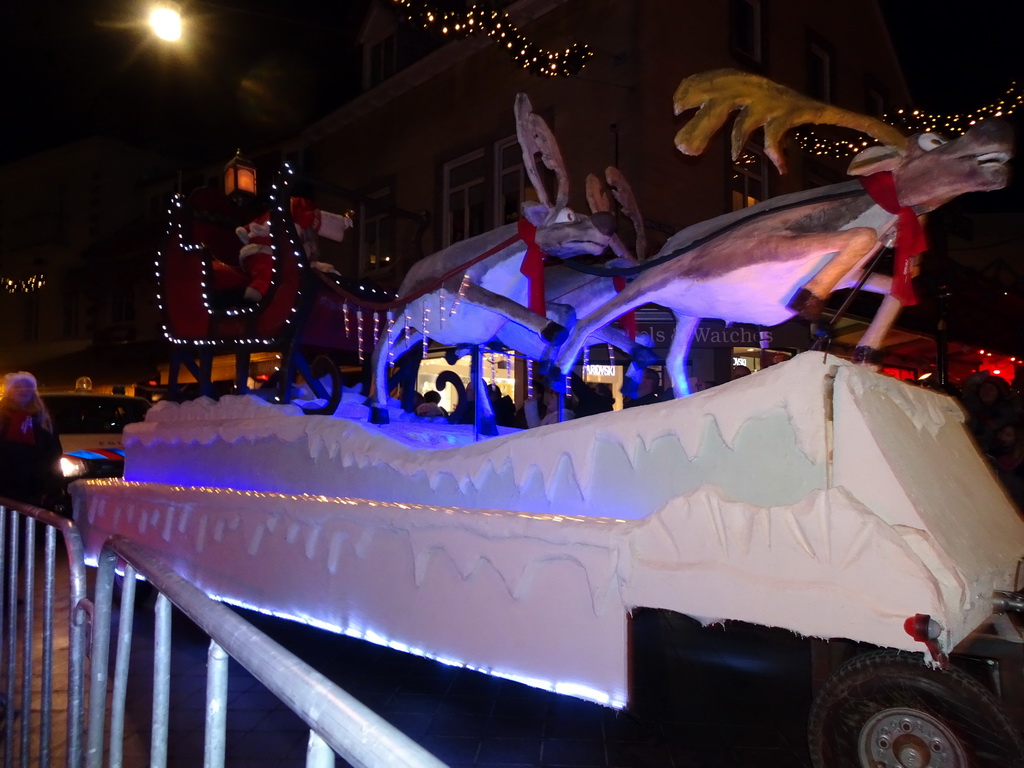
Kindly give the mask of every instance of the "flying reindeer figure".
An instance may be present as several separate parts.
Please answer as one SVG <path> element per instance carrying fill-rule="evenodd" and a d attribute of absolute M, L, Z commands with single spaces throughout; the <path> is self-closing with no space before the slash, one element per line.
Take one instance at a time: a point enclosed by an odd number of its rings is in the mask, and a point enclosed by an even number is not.
<path fill-rule="evenodd" d="M 551 131 L 539 115 L 534 114 L 526 94 L 518 94 L 515 105 L 516 126 L 526 171 L 541 201 L 523 203 L 523 217 L 518 224 L 510 224 L 454 244 L 414 264 L 399 287 L 400 305 L 374 350 L 372 364 L 375 386 L 371 409 L 372 423 L 387 423 L 387 371 L 390 360 L 395 360 L 424 339 L 424 334 L 444 345 L 482 345 L 495 340 L 506 326 L 519 326 L 530 336 L 546 344 L 564 341 L 568 329 L 545 316 L 543 256 L 567 259 L 586 254 L 596 256 L 604 252 L 616 230 L 616 219 L 609 211 L 599 211 L 588 217 L 568 208 L 569 186 L 565 166 Z M 537 155 L 557 177 L 557 191 L 553 202 L 546 192 L 537 163 Z"/>
<path fill-rule="evenodd" d="M 565 263 L 546 268 L 544 281 L 547 316 L 562 325 L 571 329 L 579 317 L 585 317 L 613 298 L 626 284 L 626 279 L 580 271 Z M 602 264 L 604 269 L 628 269 L 642 263 L 646 254 L 646 235 L 642 217 L 631 187 L 618 168 L 610 166 L 605 170 L 604 183 L 594 174 L 587 175 L 586 195 L 592 215 L 601 212 L 613 213 L 613 200 L 632 225 L 635 233 L 635 255 L 622 241 L 618 233 L 612 236 L 608 244 L 616 257 Z M 627 373 L 638 381 L 643 368 L 655 359 L 654 353 L 636 342 L 634 329 L 624 330 L 609 324 L 595 330 L 590 342 L 607 344 L 630 356 L 634 364 Z M 558 348 L 522 327 L 508 324 L 498 334 L 497 341 L 533 360 L 547 361 Z"/>
<path fill-rule="evenodd" d="M 690 394 L 684 366 L 695 328 L 703 317 L 772 326 L 799 314 L 809 319 L 818 319 L 832 290 L 857 285 L 874 253 L 895 242 L 896 266 L 894 277 L 871 274 L 862 287 L 886 296 L 856 350 L 855 363 L 877 363 L 881 344 L 903 305 L 914 301 L 910 278 L 915 256 L 928 248 L 918 218 L 964 193 L 1002 189 L 1009 181 L 1008 161 L 1013 155 L 1013 131 L 1004 120 L 982 121 L 958 139 L 947 141 L 930 132 L 907 137 L 884 122 L 810 99 L 761 77 L 733 70 L 719 70 L 683 79 L 674 96 L 676 115 L 695 108 L 699 110 L 676 136 L 676 147 L 686 154 L 699 155 L 733 110 L 739 110 L 732 130 L 732 154 L 735 159 L 755 128 L 764 126 L 765 150 L 781 173 L 786 170 L 779 144 L 788 130 L 806 123 L 834 124 L 862 131 L 883 144 L 859 152 L 847 171 L 860 179 L 780 197 L 688 227 L 671 237 L 627 287 L 577 324 L 555 360 L 560 372 L 570 371 L 587 339 L 599 328 L 632 309 L 651 302 L 672 310 L 677 324 L 666 365 L 677 396 Z"/>
<path fill-rule="evenodd" d="M 553 322 L 570 328 L 578 316 L 587 315 L 612 298 L 625 284 L 624 278 L 580 271 L 562 263 L 545 268 L 544 283 L 544 298 L 547 317 Z M 613 212 L 612 197 L 634 228 L 637 252 L 642 256 L 646 251 L 646 238 L 643 221 L 630 186 L 617 168 L 607 167 L 603 184 L 593 173 L 587 177 L 586 192 L 591 213 Z M 630 323 L 628 329 L 609 325 L 596 330 L 591 342 L 610 345 L 628 356 L 631 362 L 626 371 L 623 392 L 627 394 L 638 386 L 645 367 L 659 359 L 651 349 L 635 340 L 635 330 Z M 489 345 L 493 352 L 513 351 L 517 354 L 540 363 L 538 371 L 550 365 L 550 358 L 557 348 L 535 332 L 517 323 L 505 323 Z M 636 266 L 640 261 L 615 234 L 608 243 L 617 257 L 605 262 L 601 267 L 622 269 Z M 492 435 L 498 433 L 489 398 L 485 398 L 482 385 L 478 380 L 475 394 L 481 407 L 480 420 L 481 434 Z M 407 382 L 414 380 L 419 360 L 402 366 L 401 378 Z M 473 351 L 471 344 L 455 344 L 450 357 L 451 362 Z M 447 376 L 439 388 L 453 380 Z"/>

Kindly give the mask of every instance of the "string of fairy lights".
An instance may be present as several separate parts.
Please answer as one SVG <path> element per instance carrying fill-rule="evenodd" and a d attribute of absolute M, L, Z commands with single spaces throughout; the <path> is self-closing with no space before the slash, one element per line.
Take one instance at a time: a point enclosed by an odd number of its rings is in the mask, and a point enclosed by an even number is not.
<path fill-rule="evenodd" d="M 575 75 L 581 70 L 593 53 L 587 45 L 575 42 L 562 51 L 547 50 L 527 39 L 511 21 L 506 12 L 487 9 L 474 3 L 467 11 L 441 11 L 420 0 L 392 0 L 408 21 L 420 24 L 425 30 L 442 38 L 460 38 L 475 34 L 485 34 L 505 49 L 518 65 L 535 75 L 554 77 L 563 77 Z"/>
<path fill-rule="evenodd" d="M 34 274 L 29 277 L 20 279 L 0 277 L 0 285 L 7 294 L 26 294 L 36 292 L 43 288 L 46 282 L 44 274 Z"/>
<path fill-rule="evenodd" d="M 967 113 L 948 115 L 917 110 L 907 110 L 901 109 L 883 116 L 882 121 L 901 128 L 909 134 L 924 132 L 934 132 L 949 137 L 955 137 L 963 134 L 979 121 L 988 118 L 1011 116 L 1024 102 L 1024 90 L 1015 81 L 1010 84 L 1001 97 L 994 102 Z M 840 139 L 828 136 L 820 130 L 804 126 L 794 132 L 795 139 L 802 150 L 810 155 L 843 159 L 875 144 L 874 140 L 866 138 L 852 139 Z"/>

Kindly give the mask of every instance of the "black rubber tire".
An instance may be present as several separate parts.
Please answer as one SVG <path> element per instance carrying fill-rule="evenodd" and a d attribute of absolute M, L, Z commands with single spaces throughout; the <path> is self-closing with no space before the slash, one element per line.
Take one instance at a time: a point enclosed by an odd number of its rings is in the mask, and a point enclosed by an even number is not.
<path fill-rule="evenodd" d="M 879 714 L 889 710 L 907 710 L 920 715 L 921 720 L 937 722 L 955 743 L 955 750 L 964 756 L 950 761 L 948 749 L 945 765 L 961 768 L 1024 768 L 1024 740 L 993 694 L 970 675 L 954 667 L 939 669 L 926 666 L 919 655 L 887 651 L 878 651 L 856 657 L 843 664 L 822 687 L 812 706 L 808 729 L 810 755 L 815 768 L 876 768 L 905 765 L 894 759 L 891 763 L 862 760 L 858 753 L 861 734 Z"/>

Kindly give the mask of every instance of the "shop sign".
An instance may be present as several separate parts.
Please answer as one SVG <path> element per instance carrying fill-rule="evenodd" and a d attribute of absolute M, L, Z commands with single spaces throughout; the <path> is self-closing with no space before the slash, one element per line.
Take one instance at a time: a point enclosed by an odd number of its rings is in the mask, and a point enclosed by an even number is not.
<path fill-rule="evenodd" d="M 755 326 L 735 325 L 730 327 L 702 323 L 695 329 L 692 346 L 704 348 L 769 347 L 772 343 L 772 332 Z M 656 323 L 647 324 L 637 329 L 650 335 L 655 348 L 667 348 L 671 343 L 675 329 L 675 323 Z"/>

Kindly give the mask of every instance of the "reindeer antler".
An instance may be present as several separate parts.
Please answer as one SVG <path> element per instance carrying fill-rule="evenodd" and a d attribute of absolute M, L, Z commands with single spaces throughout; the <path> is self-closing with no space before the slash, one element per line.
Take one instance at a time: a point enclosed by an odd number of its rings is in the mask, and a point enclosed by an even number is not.
<path fill-rule="evenodd" d="M 612 208 L 611 198 L 606 188 L 597 176 L 591 173 L 586 177 L 585 186 L 585 191 L 586 197 L 591 213 L 602 211 L 611 212 Z"/>
<path fill-rule="evenodd" d="M 617 257 L 628 259 L 635 262 L 644 258 L 646 254 L 646 236 L 642 218 L 631 188 L 625 178 L 617 168 L 610 166 L 605 171 L 605 185 L 595 174 L 588 174 L 585 185 L 587 202 L 592 213 L 600 211 L 612 212 L 612 195 L 618 203 L 622 212 L 632 222 L 636 235 L 635 255 L 628 250 L 617 233 L 609 240 L 609 245 Z"/>
<path fill-rule="evenodd" d="M 619 169 L 613 166 L 608 166 L 605 175 L 606 181 L 611 190 L 623 213 L 632 222 L 635 233 L 635 253 L 638 260 L 645 259 L 647 250 L 646 233 L 642 217 L 631 186 Z"/>
<path fill-rule="evenodd" d="M 711 137 L 726 121 L 730 113 L 739 109 L 732 131 L 731 146 L 733 160 L 737 159 L 750 134 L 759 126 L 764 126 L 766 153 L 781 173 L 786 172 L 786 164 L 780 149 L 780 143 L 785 133 L 794 127 L 805 124 L 830 124 L 858 130 L 899 151 L 904 152 L 906 138 L 900 131 L 878 119 L 820 102 L 759 76 L 737 70 L 723 69 L 694 75 L 683 80 L 674 94 L 675 114 L 694 108 L 700 109 L 677 134 L 675 140 L 677 148 L 685 154 L 698 155 L 705 149 Z"/>
<path fill-rule="evenodd" d="M 562 208 L 567 205 L 569 196 L 568 177 L 563 159 L 553 134 L 543 119 L 532 111 L 532 106 L 526 94 L 520 93 L 516 98 L 514 111 L 516 120 L 517 137 L 523 153 L 524 164 L 528 177 L 536 190 L 540 201 L 549 207 Z M 538 153 L 545 166 L 556 174 L 557 182 L 556 200 L 553 207 L 544 186 L 535 160 Z"/>

